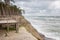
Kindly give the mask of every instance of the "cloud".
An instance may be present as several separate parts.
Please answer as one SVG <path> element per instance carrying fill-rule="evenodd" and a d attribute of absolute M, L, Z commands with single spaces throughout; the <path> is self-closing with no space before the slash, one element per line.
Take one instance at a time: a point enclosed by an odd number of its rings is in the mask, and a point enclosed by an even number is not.
<path fill-rule="evenodd" d="M 60 1 L 58 0 L 45 0 L 47 1 L 43 0 L 19 0 L 15 3 L 18 7 L 22 7 L 26 12 L 25 14 L 34 15 L 38 15 L 36 16 L 41 15 L 60 15 L 59 13 L 60 13 L 59 9 L 60 11 Z"/>
<path fill-rule="evenodd" d="M 55 1 L 51 3 L 49 7 L 51 9 L 60 9 L 60 1 Z"/>

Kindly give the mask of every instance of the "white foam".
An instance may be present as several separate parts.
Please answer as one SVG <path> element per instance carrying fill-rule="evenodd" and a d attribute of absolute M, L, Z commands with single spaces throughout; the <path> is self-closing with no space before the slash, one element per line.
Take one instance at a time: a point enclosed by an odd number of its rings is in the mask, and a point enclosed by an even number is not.
<path fill-rule="evenodd" d="M 44 34 L 46 37 L 51 38 L 58 40 L 60 40 L 60 37 L 59 39 L 60 36 L 58 36 L 57 37 L 53 31 L 53 33 L 51 32 L 45 32 L 44 29 L 49 27 L 44 27 L 43 29 L 42 24 L 45 22 L 43 21 L 42 21 L 30 19 L 27 18 L 29 21 L 38 32 Z M 40 24 L 41 24 L 41 25 L 40 26 Z"/>
<path fill-rule="evenodd" d="M 42 29 L 40 27 L 39 29 L 37 25 L 33 25 L 35 29 L 37 29 L 39 33 L 41 33 L 46 36 L 46 37 L 51 38 L 58 40 L 60 40 L 60 38 L 54 35 L 54 33 L 51 33 L 50 31 L 50 33 L 42 31 Z"/>

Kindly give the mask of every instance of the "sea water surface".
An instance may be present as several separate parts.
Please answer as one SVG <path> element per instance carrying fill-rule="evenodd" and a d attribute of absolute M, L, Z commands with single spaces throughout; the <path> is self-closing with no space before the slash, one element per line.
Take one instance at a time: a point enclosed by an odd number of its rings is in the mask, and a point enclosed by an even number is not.
<path fill-rule="evenodd" d="M 32 24 L 34 28 L 38 30 L 38 32 L 43 34 L 47 37 L 52 38 L 58 40 L 60 40 L 60 16 L 25 16 L 28 21 Z"/>

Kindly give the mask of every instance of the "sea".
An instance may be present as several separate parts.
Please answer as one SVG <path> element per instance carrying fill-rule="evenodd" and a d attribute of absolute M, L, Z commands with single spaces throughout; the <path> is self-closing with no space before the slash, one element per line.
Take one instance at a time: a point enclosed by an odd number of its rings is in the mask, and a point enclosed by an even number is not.
<path fill-rule="evenodd" d="M 60 40 L 60 16 L 25 16 L 25 17 L 32 25 L 38 32 L 44 34 L 46 37 L 55 39 L 56 40 Z"/>

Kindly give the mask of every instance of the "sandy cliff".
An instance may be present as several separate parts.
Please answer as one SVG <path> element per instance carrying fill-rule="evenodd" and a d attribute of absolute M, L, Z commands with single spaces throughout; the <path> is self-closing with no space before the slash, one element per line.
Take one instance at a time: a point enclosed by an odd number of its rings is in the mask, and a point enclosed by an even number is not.
<path fill-rule="evenodd" d="M 34 29 L 32 25 L 22 16 L 21 15 L 20 20 L 21 26 L 24 26 L 27 30 L 29 32 L 35 37 L 39 40 L 45 40 L 45 36 L 43 34 L 39 33 L 38 32 L 36 29 Z"/>

